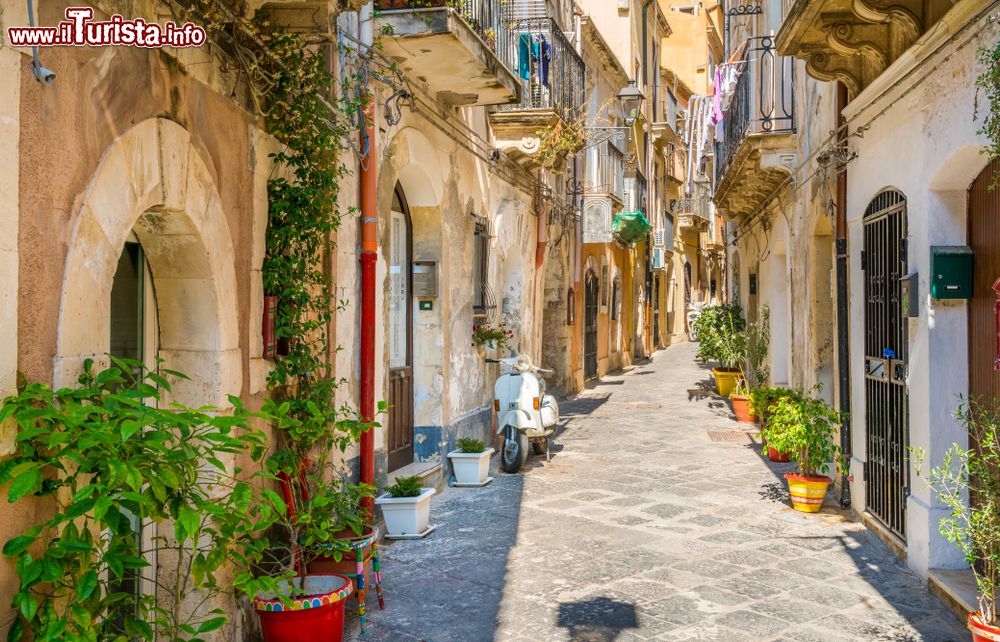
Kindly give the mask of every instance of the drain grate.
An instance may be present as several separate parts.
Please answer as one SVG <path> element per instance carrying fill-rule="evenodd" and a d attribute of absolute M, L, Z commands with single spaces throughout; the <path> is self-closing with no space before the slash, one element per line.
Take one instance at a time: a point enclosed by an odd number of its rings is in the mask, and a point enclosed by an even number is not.
<path fill-rule="evenodd" d="M 742 444 L 749 444 L 754 443 L 750 433 L 745 431 L 709 431 L 708 435 L 713 442 L 733 443 Z"/>

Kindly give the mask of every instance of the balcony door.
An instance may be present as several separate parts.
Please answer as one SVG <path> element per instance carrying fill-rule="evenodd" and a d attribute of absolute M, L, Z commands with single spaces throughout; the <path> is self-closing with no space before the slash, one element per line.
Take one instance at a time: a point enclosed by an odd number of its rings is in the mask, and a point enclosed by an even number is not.
<path fill-rule="evenodd" d="M 409 212 L 401 188 L 397 185 L 389 218 L 388 274 L 389 284 L 388 292 L 389 304 L 388 318 L 389 368 L 389 405 L 387 439 L 388 461 L 389 471 L 395 470 L 413 462 L 413 391 L 412 342 L 413 309 L 411 279 L 412 234 Z"/>

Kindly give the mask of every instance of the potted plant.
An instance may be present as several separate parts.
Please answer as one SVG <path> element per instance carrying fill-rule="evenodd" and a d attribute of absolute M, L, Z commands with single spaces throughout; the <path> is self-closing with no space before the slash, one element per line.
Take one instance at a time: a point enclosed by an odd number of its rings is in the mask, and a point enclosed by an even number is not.
<path fill-rule="evenodd" d="M 749 412 L 758 419 L 762 444 L 767 447 L 769 460 L 773 462 L 784 463 L 789 462 L 789 454 L 785 452 L 780 452 L 771 445 L 770 435 L 776 428 L 769 420 L 771 408 L 780 398 L 797 398 L 801 396 L 797 391 L 782 387 L 770 387 L 762 386 L 755 389 L 750 393 L 748 401 Z"/>
<path fill-rule="evenodd" d="M 732 356 L 739 357 L 740 379 L 730 397 L 737 420 L 743 423 L 755 423 L 754 415 L 750 410 L 749 403 L 750 395 L 767 380 L 768 370 L 765 360 L 767 355 L 769 342 L 769 307 L 763 306 L 759 320 L 748 324 L 739 334 L 738 340 L 734 341 L 731 349 L 736 353 Z"/>
<path fill-rule="evenodd" d="M 797 472 L 785 474 L 793 507 L 801 512 L 818 512 L 821 508 L 828 487 L 832 480 L 824 474 L 829 471 L 831 462 L 835 463 L 839 471 L 843 471 L 846 465 L 834 440 L 837 427 L 842 423 L 842 415 L 823 400 L 811 395 L 804 395 L 799 397 L 782 397 L 771 406 L 768 421 L 768 444 L 780 453 L 785 451 L 798 466 Z"/>
<path fill-rule="evenodd" d="M 702 362 L 716 361 L 720 364 L 712 370 L 718 392 L 726 398 L 732 393 L 740 377 L 740 363 L 743 349 L 740 343 L 745 323 L 740 308 L 734 305 L 707 306 L 695 322 L 693 329 L 699 341 L 697 357 Z"/>
<path fill-rule="evenodd" d="M 504 323 L 494 324 L 482 323 L 474 326 L 472 338 L 473 346 L 483 348 L 487 350 L 494 351 L 502 348 L 507 345 L 513 337 L 513 332 Z"/>
<path fill-rule="evenodd" d="M 917 474 L 928 484 L 952 514 L 939 521 L 939 532 L 960 549 L 972 569 L 976 580 L 979 610 L 968 615 L 968 627 L 972 631 L 974 642 L 995 642 L 1000 639 L 1000 472 L 1000 403 L 995 399 L 986 400 L 974 398 L 957 408 L 956 416 L 968 434 L 968 448 L 955 443 L 945 454 L 940 465 L 924 473 L 922 464 L 926 454 L 915 449 Z"/>
<path fill-rule="evenodd" d="M 110 367 L 96 372 L 92 359 L 85 361 L 78 386 L 54 390 L 45 384 L 25 383 L 0 406 L 0 424 L 18 428 L 15 453 L 0 463 L 0 480 L 8 502 L 45 502 L 36 522 L 3 543 L 3 555 L 10 560 L 18 589 L 12 601 L 16 611 L 7 639 L 66 640 L 154 639 L 174 640 L 233 635 L 229 619 L 216 605 L 234 590 L 251 594 L 271 581 L 246 572 L 228 573 L 228 568 L 250 569 L 262 560 L 268 544 L 261 536 L 277 516 L 268 498 L 259 494 L 260 480 L 236 467 L 235 462 L 261 463 L 266 449 L 266 437 L 252 426 L 253 415 L 231 396 L 232 412 L 164 403 L 164 394 L 171 391 L 171 380 L 188 378 L 180 373 L 160 368 L 151 372 L 139 361 L 112 358 Z"/>
<path fill-rule="evenodd" d="M 375 504 L 381 507 L 387 530 L 387 537 L 394 539 L 419 539 L 433 531 L 435 527 L 429 524 L 430 497 L 436 493 L 434 488 L 422 487 L 419 476 L 398 478 L 394 484 L 386 489 L 385 493 L 377 498 Z"/>
<path fill-rule="evenodd" d="M 491 482 L 494 478 L 488 477 L 490 457 L 496 451 L 492 448 L 487 448 L 482 441 L 470 438 L 459 438 L 457 442 L 457 449 L 448 453 L 449 460 L 451 460 L 456 480 L 456 486 L 463 487 L 483 486 Z"/>

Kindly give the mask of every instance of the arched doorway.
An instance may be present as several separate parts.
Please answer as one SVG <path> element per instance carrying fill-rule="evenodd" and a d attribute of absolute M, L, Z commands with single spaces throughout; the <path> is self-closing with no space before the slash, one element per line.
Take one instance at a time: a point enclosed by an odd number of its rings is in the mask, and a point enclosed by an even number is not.
<path fill-rule="evenodd" d="M 412 253 L 412 229 L 408 206 L 401 186 L 396 184 L 389 216 L 389 242 L 387 250 L 388 274 L 388 297 L 389 407 L 387 433 L 388 465 L 390 472 L 413 462 L 413 348 Z"/>
<path fill-rule="evenodd" d="M 908 401 L 906 383 L 908 340 L 906 321 L 902 314 L 900 278 L 908 274 L 905 247 L 907 236 L 907 216 L 905 195 L 890 188 L 878 194 L 870 203 L 864 215 L 864 280 L 865 330 L 864 353 L 867 470 L 865 475 L 867 511 L 899 538 L 905 539 L 906 497 L 908 485 Z"/>
<path fill-rule="evenodd" d="M 585 326 L 584 349 L 584 373 L 585 379 L 591 379 L 597 377 L 598 373 L 598 320 L 599 298 L 599 280 L 594 271 L 588 269 L 585 282 Z"/>

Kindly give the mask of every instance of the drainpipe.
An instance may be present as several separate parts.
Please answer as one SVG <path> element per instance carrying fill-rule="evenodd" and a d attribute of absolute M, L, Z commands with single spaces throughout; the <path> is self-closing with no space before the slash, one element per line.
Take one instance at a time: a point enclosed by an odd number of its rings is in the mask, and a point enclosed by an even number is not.
<path fill-rule="evenodd" d="M 361 319 L 360 408 L 362 420 L 366 422 L 374 422 L 375 370 L 375 297 L 376 293 L 375 274 L 378 248 L 376 196 L 377 186 L 377 157 L 374 98 L 369 91 L 364 112 L 365 131 L 361 134 L 361 149 L 367 151 L 367 156 L 361 159 L 360 168 L 361 243 Z M 360 441 L 360 483 L 374 485 L 374 429 L 363 432 Z M 359 11 L 360 37 L 363 46 L 369 47 L 373 46 L 373 7 L 370 2 Z M 374 516 L 374 506 L 372 498 L 366 498 L 361 506 Z"/>
<path fill-rule="evenodd" d="M 848 283 L 847 208 L 847 171 L 845 166 L 838 172 L 836 182 L 836 276 L 837 298 L 839 408 L 842 412 L 848 412 L 851 406 L 850 381 Z M 844 124 L 843 111 L 848 102 L 847 86 L 841 82 L 837 82 L 837 117 L 838 131 L 837 144 L 842 147 L 847 145 L 847 132 Z M 841 426 L 840 433 L 843 455 L 849 460 L 852 453 L 852 439 L 850 421 L 844 421 Z M 844 508 L 851 506 L 851 493 L 849 475 L 845 472 L 842 476 L 840 504 Z"/>
<path fill-rule="evenodd" d="M 536 236 L 537 240 L 536 246 L 535 265 L 536 270 L 540 269 L 544 262 L 545 253 L 547 238 L 547 214 L 542 204 L 540 192 L 538 198 L 535 208 L 537 232 Z M 541 187 L 541 171 L 538 172 L 537 181 Z"/>

